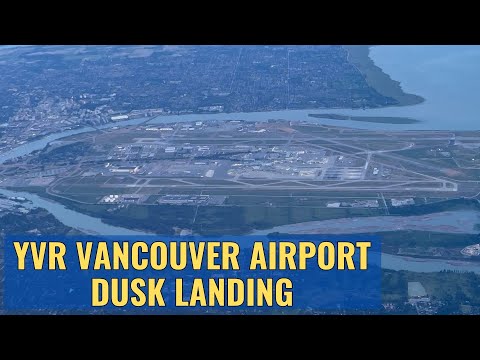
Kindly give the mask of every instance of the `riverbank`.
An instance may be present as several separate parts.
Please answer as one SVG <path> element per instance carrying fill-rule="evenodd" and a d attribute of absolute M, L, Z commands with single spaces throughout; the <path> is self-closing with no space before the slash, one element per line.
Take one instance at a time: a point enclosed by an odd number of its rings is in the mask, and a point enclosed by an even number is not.
<path fill-rule="evenodd" d="M 45 209 L 63 224 L 68 227 L 76 229 L 88 235 L 152 235 L 154 234 L 144 231 L 137 231 L 119 226 L 111 226 L 101 220 L 103 219 L 92 217 L 87 215 L 70 209 L 59 202 L 55 202 L 48 198 L 44 198 L 32 192 L 23 192 L 16 190 L 11 190 L 0 188 L 0 194 L 9 197 L 21 196 L 29 201 L 23 203 L 22 206 L 29 209 L 40 208 Z"/>
<path fill-rule="evenodd" d="M 404 117 L 384 117 L 376 116 L 378 117 L 372 116 L 351 116 L 336 114 L 308 114 L 309 117 L 324 119 L 344 121 L 350 121 L 369 122 L 374 123 L 397 124 L 413 124 L 421 122 L 415 119 Z"/>
<path fill-rule="evenodd" d="M 374 62 L 369 55 L 371 46 L 367 45 L 345 45 L 344 47 L 348 53 L 348 59 L 365 77 L 368 84 L 381 94 L 392 98 L 398 101 L 398 106 L 403 106 L 416 105 L 424 102 L 426 100 L 421 96 L 414 94 L 405 93 L 399 81 L 394 80 L 379 67 Z"/>

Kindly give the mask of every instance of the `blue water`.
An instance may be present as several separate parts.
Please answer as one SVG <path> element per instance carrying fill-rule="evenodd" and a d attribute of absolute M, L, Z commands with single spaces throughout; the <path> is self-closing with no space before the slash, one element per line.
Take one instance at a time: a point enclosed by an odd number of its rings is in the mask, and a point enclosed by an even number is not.
<path fill-rule="evenodd" d="M 109 225 L 105 223 L 99 218 L 89 216 L 69 209 L 63 205 L 50 200 L 42 198 L 35 194 L 23 192 L 12 191 L 0 188 L 0 194 L 9 197 L 14 197 L 18 196 L 26 198 L 29 202 L 21 204 L 23 207 L 30 208 L 41 208 L 45 209 L 56 217 L 61 222 L 65 225 L 79 230 L 90 235 L 103 235 L 107 234 L 116 235 L 149 235 L 149 233 L 141 231 L 137 231 L 120 227 Z"/>
<path fill-rule="evenodd" d="M 29 154 L 37 150 L 40 150 L 46 147 L 49 143 L 59 139 L 77 134 L 94 131 L 94 129 L 90 127 L 84 127 L 76 129 L 63 131 L 64 132 L 53 133 L 40 139 L 36 140 L 20 145 L 2 153 L 0 153 L 0 164 L 4 163 L 5 161 Z M 146 118 L 140 118 L 136 119 L 128 120 L 115 123 L 110 123 L 96 127 L 102 129 L 140 124 L 146 120 Z"/>
<path fill-rule="evenodd" d="M 390 231 L 404 231 L 408 230 L 425 231 L 440 231 L 446 233 L 463 233 L 478 234 L 480 230 L 476 229 L 476 225 L 480 223 L 480 212 L 475 210 L 455 210 L 423 215 L 399 216 L 382 216 L 360 217 L 347 218 L 323 220 L 276 226 L 270 229 L 253 231 L 251 235 L 264 235 L 275 232 L 297 234 L 343 234 L 372 233 Z"/>
<path fill-rule="evenodd" d="M 394 116 L 406 116 L 415 118 L 425 122 L 415 127 L 426 127 L 434 129 L 462 129 L 475 130 L 480 129 L 480 115 L 479 111 L 480 99 L 480 46 L 441 45 L 437 46 L 421 46 L 417 45 L 407 46 L 400 46 L 378 46 L 371 48 L 370 56 L 378 66 L 393 79 L 399 81 L 404 91 L 420 95 L 427 100 L 420 105 L 401 108 L 383 109 L 378 112 Z"/>

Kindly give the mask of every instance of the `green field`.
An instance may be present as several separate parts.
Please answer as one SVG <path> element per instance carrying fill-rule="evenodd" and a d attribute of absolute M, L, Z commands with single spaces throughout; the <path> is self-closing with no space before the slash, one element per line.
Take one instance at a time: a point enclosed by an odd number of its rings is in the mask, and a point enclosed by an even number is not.
<path fill-rule="evenodd" d="M 236 142 L 235 141 L 234 139 L 224 139 L 204 138 L 200 137 L 197 139 L 190 139 L 189 138 L 188 143 L 198 145 L 229 145 Z M 186 141 L 185 139 L 175 139 L 168 141 L 172 144 L 184 145 Z"/>
<path fill-rule="evenodd" d="M 109 179 L 109 180 L 105 182 L 105 184 L 112 185 L 129 185 L 133 184 L 138 180 L 136 179 L 131 177 L 125 176 L 127 177 L 119 176 L 114 176 Z"/>
<path fill-rule="evenodd" d="M 480 276 L 476 274 L 472 273 L 442 272 L 430 273 L 418 273 L 406 271 L 394 271 L 384 270 L 382 278 L 382 293 L 384 302 L 403 302 L 408 300 L 408 294 L 407 292 L 408 282 L 418 281 L 423 285 L 429 297 L 433 300 L 437 300 L 447 302 L 446 306 L 453 306 L 458 309 L 460 304 L 480 305 Z M 443 310 L 447 313 L 447 308 Z"/>
<path fill-rule="evenodd" d="M 480 240 L 478 235 L 474 234 L 457 234 L 436 232 L 416 231 L 397 231 L 393 232 L 387 232 L 379 233 L 382 239 L 382 250 L 389 253 L 397 253 L 398 249 L 403 247 L 418 248 L 440 247 L 447 248 L 462 248 L 479 242 Z"/>
<path fill-rule="evenodd" d="M 152 178 L 149 182 L 150 185 L 180 185 L 184 184 L 184 183 L 177 181 L 173 179 L 165 178 L 154 178 L 153 180 Z"/>
<path fill-rule="evenodd" d="M 238 186 L 239 184 L 229 180 L 216 179 L 204 178 L 193 178 L 191 179 L 185 179 L 183 180 L 188 181 L 196 184 L 209 186 L 214 185 L 225 185 Z"/>
<path fill-rule="evenodd" d="M 352 208 L 330 209 L 315 207 L 282 207 L 260 206 L 199 206 L 194 223 L 193 221 L 196 207 L 192 206 L 175 206 L 171 205 L 153 206 L 146 206 L 130 204 L 125 207 L 114 212 L 108 212 L 110 205 L 94 205 L 82 204 L 63 199 L 56 199 L 72 209 L 94 216 L 101 217 L 105 222 L 115 225 L 135 229 L 141 229 L 167 235 L 172 234 L 174 227 L 185 228 L 191 228 L 194 232 L 205 235 L 217 235 L 224 234 L 238 235 L 247 233 L 255 229 L 266 229 L 276 226 L 299 222 L 323 220 L 348 217 L 369 216 L 381 215 L 381 209 L 366 209 Z"/>
<path fill-rule="evenodd" d="M 330 129 L 329 128 L 323 127 L 316 125 L 293 125 L 292 128 L 302 133 L 305 133 L 311 135 L 326 135 L 324 134 L 330 131 Z"/>

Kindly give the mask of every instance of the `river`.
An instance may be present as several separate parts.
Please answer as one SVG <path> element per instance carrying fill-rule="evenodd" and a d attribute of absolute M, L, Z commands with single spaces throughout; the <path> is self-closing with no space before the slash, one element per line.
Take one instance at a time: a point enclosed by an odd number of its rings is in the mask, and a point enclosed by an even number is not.
<path fill-rule="evenodd" d="M 350 234 L 384 232 L 397 230 L 440 231 L 446 233 L 462 233 L 479 234 L 475 226 L 480 221 L 480 212 L 473 210 L 459 210 L 442 212 L 425 215 L 411 216 L 365 217 L 324 220 L 278 226 L 270 229 L 253 231 L 250 235 L 264 235 L 274 232 L 294 234 Z M 396 270 L 406 270 L 420 272 L 432 272 L 444 270 L 451 270 L 472 271 L 480 274 L 480 262 L 456 261 L 437 259 L 424 259 L 386 254 L 381 255 L 382 268 Z"/>
<path fill-rule="evenodd" d="M 299 120 L 341 126 L 370 129 L 398 130 L 478 130 L 478 106 L 480 98 L 480 50 L 480 46 L 377 46 L 371 49 L 371 58 L 394 79 L 399 81 L 405 91 L 420 95 L 427 99 L 424 103 L 413 106 L 360 110 L 345 109 L 307 110 L 291 110 L 264 112 L 227 114 L 177 115 L 157 117 L 150 120 L 149 124 L 186 121 L 235 120 L 266 121 L 272 119 Z M 46 209 L 66 225 L 91 234 L 101 234 L 116 235 L 120 234 L 141 235 L 145 233 L 108 225 L 97 219 L 68 209 L 61 205 L 49 200 L 43 199 L 34 194 L 13 192 L 0 189 L 0 193 L 9 196 L 23 196 L 32 202 L 31 206 L 38 206 Z M 438 271 L 444 269 L 480 272 L 480 263 L 438 260 L 421 260 L 398 256 L 382 254 L 382 266 L 389 269 L 425 272 Z M 414 124 L 386 124 L 328 120 L 310 118 L 307 114 L 323 112 L 354 116 L 395 116 L 416 118 L 422 122 Z M 13 158 L 24 155 L 43 148 L 50 142 L 64 137 L 93 130 L 90 128 L 82 128 L 53 134 L 41 139 L 20 146 L 0 155 L 0 163 Z M 148 120 L 144 118 L 113 123 L 98 127 L 109 128 L 138 124 Z M 350 231 L 355 228 L 353 220 L 349 225 Z M 365 226 L 366 217 L 360 224 Z M 463 214 L 455 214 L 461 218 Z"/>
<path fill-rule="evenodd" d="M 291 224 L 278 226 L 267 230 L 262 230 L 254 231 L 251 235 L 264 235 L 274 232 L 296 234 L 352 234 L 410 230 L 415 231 L 433 231 L 456 234 L 462 233 L 475 234 L 479 233 L 475 226 L 480 223 L 480 212 L 473 210 L 458 210 L 456 211 L 447 211 L 424 215 L 408 216 L 383 216 L 334 219 Z"/>
<path fill-rule="evenodd" d="M 92 235 L 152 235 L 145 232 L 137 231 L 109 225 L 101 221 L 101 219 L 93 217 L 71 210 L 60 204 L 50 200 L 42 198 L 35 194 L 8 190 L 0 188 L 0 194 L 10 197 L 23 197 L 30 201 L 22 204 L 23 207 L 30 208 L 38 207 L 45 209 L 55 216 L 57 219 L 65 225 L 79 230 L 87 234 Z"/>
<path fill-rule="evenodd" d="M 21 156 L 29 154 L 37 150 L 40 150 L 46 147 L 50 142 L 73 135 L 93 131 L 95 129 L 91 127 L 82 127 L 80 128 L 53 133 L 47 136 L 41 138 L 18 146 L 10 150 L 0 154 L 0 164 L 8 160 Z M 140 118 L 136 119 L 128 120 L 115 123 L 110 123 L 95 127 L 99 129 L 104 129 L 116 127 L 121 127 L 139 124 L 149 119 L 147 118 Z"/>

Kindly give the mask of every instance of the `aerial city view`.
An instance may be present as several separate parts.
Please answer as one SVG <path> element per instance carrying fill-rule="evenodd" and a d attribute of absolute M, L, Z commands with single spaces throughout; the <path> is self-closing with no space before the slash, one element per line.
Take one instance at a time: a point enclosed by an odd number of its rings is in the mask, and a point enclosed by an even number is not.
<path fill-rule="evenodd" d="M 478 105 L 480 90 L 480 46 L 304 46 L 77 46 L 70 46 L 0 46 L 0 251 L 7 234 L 211 235 L 323 234 L 327 235 L 376 234 L 382 238 L 382 308 L 377 314 L 480 314 L 480 135 Z M 0 252 L 0 269 L 3 269 L 3 256 Z"/>

